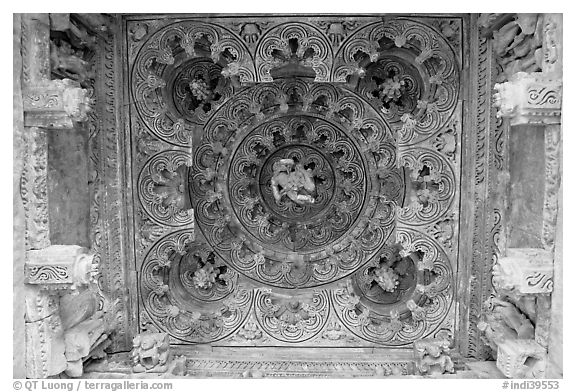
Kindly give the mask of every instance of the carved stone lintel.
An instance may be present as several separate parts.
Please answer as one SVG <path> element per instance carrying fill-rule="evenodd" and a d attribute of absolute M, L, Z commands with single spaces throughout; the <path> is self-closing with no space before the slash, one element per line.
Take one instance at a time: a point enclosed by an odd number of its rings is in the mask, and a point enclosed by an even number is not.
<path fill-rule="evenodd" d="M 34 126 L 49 129 L 68 129 L 73 128 L 75 122 L 86 121 L 92 103 L 87 90 L 81 88 L 78 82 L 68 79 L 45 81 L 23 88 L 24 119 L 26 126 Z"/>
<path fill-rule="evenodd" d="M 75 289 L 78 287 L 88 285 L 94 278 L 96 269 L 93 263 L 94 254 L 88 254 L 88 249 L 75 245 L 53 245 L 41 250 L 31 250 L 27 252 L 28 260 L 25 265 L 25 283 L 36 285 L 46 290 L 52 290 Z"/>
<path fill-rule="evenodd" d="M 539 378 L 543 377 L 545 365 L 546 349 L 538 344 L 535 340 L 527 340 L 519 339 L 517 340 L 508 340 L 498 345 L 498 350 L 497 367 L 507 378 Z"/>
<path fill-rule="evenodd" d="M 535 249 L 531 248 L 527 249 L 511 248 L 507 250 L 507 256 L 499 259 L 493 270 L 494 282 L 497 290 L 506 292 L 511 291 L 520 294 L 547 294 L 552 292 L 553 286 L 553 265 L 552 252 L 542 249 Z"/>
<path fill-rule="evenodd" d="M 561 79 L 554 78 L 542 73 L 535 72 L 533 73 L 517 72 L 508 82 L 502 83 L 497 83 L 494 88 L 496 92 L 494 95 L 494 106 L 498 109 L 497 117 L 509 118 L 511 126 L 520 125 L 537 125 L 560 124 L 561 120 L 562 92 L 562 83 Z"/>
<path fill-rule="evenodd" d="M 166 372 L 168 368 L 167 363 L 168 362 L 170 353 L 169 348 L 169 338 L 167 333 L 143 333 L 136 336 L 133 340 L 133 349 L 131 352 L 131 356 L 133 363 L 133 371 L 136 373 L 146 372 L 153 373 L 162 373 Z"/>
<path fill-rule="evenodd" d="M 450 340 L 444 339 L 422 339 L 414 342 L 414 351 L 417 370 L 422 374 L 433 374 L 454 373 L 454 365 L 449 355 Z"/>

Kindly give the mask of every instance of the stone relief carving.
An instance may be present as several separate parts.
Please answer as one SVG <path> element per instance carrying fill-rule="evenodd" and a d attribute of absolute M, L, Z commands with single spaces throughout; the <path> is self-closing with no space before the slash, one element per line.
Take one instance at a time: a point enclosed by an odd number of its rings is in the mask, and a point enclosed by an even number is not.
<path fill-rule="evenodd" d="M 423 21 L 410 19 L 382 22 L 378 19 L 340 23 L 322 17 L 298 29 L 295 24 L 279 24 L 274 20 L 227 22 L 216 18 L 208 22 L 184 18 L 173 23 L 136 20 L 127 20 L 130 95 L 135 103 L 130 109 L 133 142 L 139 145 L 133 155 L 132 173 L 137 191 L 136 250 L 139 274 L 138 299 L 142 307 L 141 329 L 169 333 L 171 342 L 240 344 L 266 340 L 276 345 L 291 345 L 308 338 L 328 345 L 341 335 L 363 345 L 402 345 L 431 334 L 437 324 L 452 322 L 452 257 L 436 246 L 440 237 L 430 236 L 421 241 L 416 233 L 399 237 L 411 248 L 389 266 L 379 256 L 397 240 L 391 236 L 397 221 L 418 226 L 417 233 L 457 209 L 460 124 L 452 126 L 459 90 L 459 66 L 448 43 Z M 285 196 L 277 203 L 270 183 L 275 174 L 274 163 L 287 158 L 300 164 L 314 184 L 313 203 L 297 203 Z M 359 303 L 349 321 L 332 289 L 314 296 L 315 286 L 334 282 L 350 276 L 354 293 L 374 292 L 375 306 Z M 404 213 L 406 187 L 404 171 L 412 168 L 416 171 L 429 170 L 433 176 L 425 181 L 439 196 L 423 195 L 426 206 Z M 338 66 L 347 55 L 349 65 L 367 72 L 355 82 L 335 86 L 317 81 L 334 81 Z M 306 293 L 292 301 L 282 300 L 278 288 Z M 302 73 L 302 80 L 282 79 L 295 70 Z M 362 53 L 354 58 L 356 42 L 368 53 L 369 62 Z M 385 90 L 387 78 L 404 87 Z M 364 288 L 362 274 L 372 279 L 368 291 Z M 242 284 L 249 278 L 257 284 L 255 288 Z M 329 317 L 337 317 L 343 321 L 328 323 Z M 189 229 L 197 223 L 194 235 Z"/>
<path fill-rule="evenodd" d="M 424 191 L 428 190 L 428 192 L 420 192 L 418 199 L 421 206 L 425 204 L 424 208 L 435 203 L 437 196 L 430 197 L 430 194 L 434 194 L 435 189 L 430 186 L 434 184 L 434 180 L 439 180 L 432 174 L 419 173 L 426 168 L 431 171 L 435 170 L 430 160 L 430 167 L 427 163 L 422 165 L 414 158 L 418 152 L 422 152 L 421 146 L 410 151 L 410 149 L 405 149 L 390 159 L 391 154 L 386 150 L 388 141 L 392 145 L 392 140 L 382 141 L 376 131 L 372 134 L 370 130 L 378 127 L 377 126 L 369 127 L 370 122 L 364 118 L 372 116 L 362 116 L 363 109 L 359 110 L 355 103 L 346 102 L 346 100 L 336 100 L 321 102 L 327 97 L 305 95 L 308 92 L 303 89 L 294 88 L 293 91 L 282 91 L 277 100 L 270 100 L 270 98 L 264 99 L 256 105 L 235 108 L 230 110 L 225 116 L 227 121 L 217 125 L 221 126 L 216 130 L 209 130 L 214 132 L 214 138 L 209 141 L 214 141 L 212 150 L 206 154 L 202 154 L 202 150 L 198 149 L 199 153 L 193 156 L 199 155 L 206 161 L 199 164 L 193 162 L 189 165 L 178 166 L 175 170 L 169 171 L 169 178 L 162 175 L 160 170 L 155 177 L 159 182 L 152 186 L 153 191 L 151 193 L 157 192 L 156 202 L 161 205 L 162 201 L 158 203 L 158 197 L 169 205 L 174 205 L 181 210 L 181 201 L 186 199 L 179 194 L 175 196 L 171 193 L 173 189 L 178 190 L 183 184 L 184 188 L 188 184 L 193 182 L 192 178 L 198 174 L 194 173 L 188 176 L 188 169 L 195 167 L 203 167 L 201 178 L 198 181 L 199 184 L 213 186 L 212 192 L 206 192 L 211 202 L 210 206 L 219 203 L 218 207 L 225 207 L 220 210 L 215 208 L 206 215 L 212 220 L 208 223 L 213 223 L 216 229 L 211 234 L 213 238 L 207 238 L 208 244 L 213 244 L 222 239 L 226 241 L 225 246 L 228 246 L 239 254 L 236 267 L 240 266 L 247 266 L 247 270 L 256 266 L 261 266 L 262 271 L 264 271 L 260 277 L 261 280 L 265 280 L 272 276 L 274 278 L 281 274 L 286 280 L 280 284 L 288 286 L 299 287 L 305 279 L 300 277 L 307 277 L 311 275 L 316 277 L 324 275 L 324 277 L 328 276 L 328 280 L 333 279 L 337 274 L 338 269 L 350 265 L 349 260 L 355 256 L 350 257 L 350 252 L 355 252 L 359 254 L 366 251 L 365 244 L 354 241 L 345 244 L 349 248 L 341 249 L 332 247 L 323 255 L 324 259 L 313 266 L 315 272 L 310 274 L 305 263 L 309 260 L 303 261 L 298 259 L 292 260 L 288 263 L 280 264 L 276 272 L 268 265 L 271 259 L 269 254 L 263 250 L 251 244 L 252 238 L 247 239 L 237 234 L 237 230 L 235 230 L 234 224 L 231 224 L 233 217 L 226 209 L 223 200 L 229 198 L 231 191 L 225 187 L 218 188 L 218 182 L 223 183 L 229 179 L 227 177 L 228 173 L 222 167 L 228 165 L 235 156 L 234 156 L 241 142 L 232 139 L 230 146 L 224 143 L 225 139 L 222 135 L 226 135 L 227 132 L 235 135 L 242 135 L 248 133 L 237 130 L 243 126 L 241 121 L 235 122 L 230 120 L 231 118 L 237 121 L 238 119 L 243 120 L 243 116 L 250 118 L 248 127 L 256 128 L 273 116 L 268 117 L 266 111 L 275 111 L 274 107 L 278 105 L 278 111 L 275 113 L 285 113 L 297 106 L 301 105 L 303 113 L 313 113 L 313 117 L 324 119 L 323 115 L 332 119 L 336 118 L 335 122 L 344 125 L 346 130 L 351 130 L 360 134 L 357 138 L 351 138 L 352 142 L 350 144 L 355 148 L 362 153 L 368 152 L 373 154 L 369 160 L 371 166 L 373 157 L 377 166 L 383 166 L 386 171 L 399 161 L 403 162 L 405 166 L 410 167 L 411 164 L 415 169 L 414 172 L 418 172 L 417 178 L 422 176 L 422 181 L 418 181 L 426 186 L 418 191 Z M 194 121 L 197 121 L 194 126 L 190 126 L 191 121 L 187 118 L 174 116 L 170 120 L 166 120 L 169 116 L 173 114 L 169 107 L 166 111 L 153 109 L 151 119 L 157 115 L 163 118 L 161 121 L 155 122 L 156 120 L 150 120 L 153 125 L 150 127 L 148 122 L 145 126 L 147 131 L 151 128 L 150 133 L 156 135 L 161 134 L 163 142 L 168 140 L 168 143 L 178 144 L 181 147 L 189 148 L 192 144 L 192 135 L 204 132 L 203 123 L 204 120 L 197 120 L 206 113 L 213 111 L 215 113 L 226 105 L 226 97 L 205 112 L 203 108 L 206 104 L 218 101 L 214 99 L 216 96 L 214 92 L 215 87 L 210 86 L 211 81 L 204 79 L 195 79 L 187 83 L 191 95 L 188 95 L 191 101 L 191 96 L 196 97 L 197 104 L 197 108 L 190 110 L 195 113 L 189 117 L 196 116 Z M 430 142 L 430 135 L 434 135 L 434 150 L 436 150 L 433 155 L 437 152 L 441 153 L 444 157 L 448 157 L 448 162 L 445 167 L 453 168 L 458 166 L 459 158 L 458 153 L 459 129 L 455 129 L 453 133 L 449 131 L 442 133 L 437 133 L 439 117 L 446 116 L 441 120 L 449 119 L 451 114 L 437 116 L 438 106 L 437 102 L 430 102 L 433 100 L 423 100 L 421 99 L 416 101 L 416 105 L 414 110 L 420 110 L 425 113 L 425 117 L 429 123 L 427 123 L 413 114 L 408 114 L 404 116 L 404 120 L 399 120 L 402 124 L 399 145 L 404 147 L 412 143 L 416 144 L 423 140 Z M 188 314 L 176 303 L 172 303 L 168 306 L 161 306 L 154 309 L 152 318 L 160 316 L 160 320 L 164 315 L 160 313 L 167 312 L 173 319 L 175 323 L 179 325 L 174 329 L 178 330 L 176 339 L 180 339 L 183 335 L 187 339 L 192 335 L 196 335 L 196 331 L 189 334 L 181 333 L 184 329 L 192 325 L 200 329 L 204 328 L 206 330 L 218 325 L 221 316 L 225 319 L 230 318 L 227 313 L 229 309 L 224 309 L 220 316 L 217 311 L 214 315 L 206 316 L 200 313 L 192 313 L 189 318 L 181 316 Z M 164 48 L 162 43 L 158 44 L 159 57 L 157 58 L 162 67 L 166 65 L 165 69 L 170 68 L 172 59 L 182 53 L 181 50 L 193 56 L 205 50 L 206 44 L 205 39 L 210 43 L 210 50 L 205 52 L 209 53 L 209 57 L 218 58 L 219 62 L 221 57 L 226 57 L 230 58 L 230 54 L 226 53 L 226 49 L 222 50 L 212 48 L 216 41 L 211 41 L 208 32 L 205 38 L 202 35 L 197 36 L 202 43 L 197 48 L 196 41 L 191 44 L 187 41 L 189 37 L 183 38 L 184 44 L 179 50 L 177 45 L 167 37 Z M 174 259 L 174 252 L 171 250 L 158 259 L 159 261 L 155 264 L 149 256 L 155 252 L 163 241 L 171 236 L 157 231 L 156 234 L 148 236 L 147 245 L 142 247 L 152 246 L 150 252 L 142 252 L 139 261 L 138 259 L 139 266 L 147 263 L 152 266 L 153 273 L 146 277 L 149 281 L 144 280 L 144 285 L 154 284 L 154 280 L 158 280 L 158 276 L 163 274 L 162 279 L 168 279 L 167 277 L 177 272 L 172 272 Z M 445 217 L 453 210 L 454 206 L 449 207 L 449 209 L 443 210 L 436 205 L 436 210 L 424 218 L 420 217 L 416 218 L 412 216 L 405 217 L 403 223 L 407 223 L 405 222 L 427 225 L 434 223 L 436 224 L 435 230 L 438 234 L 431 235 L 430 241 L 434 243 L 434 246 L 439 243 L 447 243 L 450 239 L 450 229 L 449 220 Z M 421 313 L 429 311 L 425 303 L 411 299 L 406 302 L 407 310 L 399 313 L 395 312 L 381 313 L 387 316 L 389 323 L 385 323 L 379 324 L 387 326 L 377 326 L 380 330 L 393 331 L 398 334 L 399 328 L 404 328 L 402 323 L 415 322 L 417 325 L 419 320 L 423 318 Z M 430 267 L 430 263 L 434 264 L 438 260 L 431 260 L 430 255 L 431 252 L 422 252 L 426 258 L 418 261 L 413 261 L 420 271 L 430 272 L 429 281 L 424 284 L 420 282 L 415 288 L 415 292 L 425 294 L 430 299 L 438 301 L 439 294 L 447 287 L 442 287 L 449 279 L 438 279 L 436 275 L 439 272 Z M 316 141 L 314 133 L 316 130 L 309 131 L 310 137 L 300 138 L 300 130 L 289 130 L 283 129 L 278 132 L 274 132 L 271 144 L 269 138 L 262 138 L 259 144 L 245 155 L 247 163 L 262 163 L 261 146 L 276 147 L 275 139 L 277 134 L 279 138 L 284 137 L 284 141 L 290 139 L 291 142 L 302 140 L 311 141 Z M 400 275 L 391 267 L 385 264 L 377 266 L 378 272 L 374 272 L 374 276 L 380 277 L 379 283 L 376 283 L 379 288 L 388 293 L 396 292 L 399 288 L 401 282 Z M 216 265 L 209 262 L 200 267 L 192 274 L 192 282 L 194 276 L 199 276 L 196 280 L 196 289 L 210 289 L 214 286 L 217 286 L 217 277 L 219 274 L 214 275 Z M 386 212 L 387 207 L 386 203 L 381 203 L 379 212 L 376 208 L 374 215 L 368 219 L 362 220 L 362 225 L 368 226 L 367 234 L 373 234 L 375 226 L 383 221 L 387 223 L 389 219 L 396 220 L 396 215 L 401 216 L 401 212 L 393 211 L 396 205 L 392 204 L 392 212 Z M 338 143 L 324 143 L 323 140 L 320 144 L 332 153 L 334 152 L 339 153 L 344 151 L 344 157 L 339 157 L 333 160 L 337 163 L 330 162 L 330 169 L 336 166 L 341 173 L 355 173 L 349 169 L 357 162 L 347 160 L 346 151 L 336 149 Z M 328 40 L 332 48 L 339 47 L 344 47 L 344 44 L 348 39 L 346 35 L 341 32 L 346 28 L 341 29 L 337 26 L 333 26 L 333 24 L 326 24 L 325 28 L 329 38 Z M 286 236 L 292 240 L 290 244 L 298 243 L 303 238 L 310 234 L 310 228 L 305 225 L 286 227 L 277 224 L 277 231 L 285 230 L 290 233 Z M 244 25 L 242 36 L 244 42 L 251 44 L 257 44 L 261 34 L 267 33 L 267 27 L 255 25 L 256 29 L 252 26 Z M 156 91 L 166 87 L 167 80 L 162 79 L 162 72 L 158 72 L 159 68 L 153 71 L 157 73 L 151 78 L 149 73 L 145 80 L 147 91 Z M 422 63 L 429 61 L 433 58 L 434 48 L 434 42 L 420 42 L 418 57 L 417 62 Z M 437 187 L 439 188 L 446 189 L 446 187 L 451 187 L 449 192 L 446 192 L 450 201 L 458 199 L 458 185 L 450 184 L 449 181 L 460 178 L 457 171 L 450 174 L 448 179 L 444 183 L 436 182 L 443 185 Z M 133 33 L 134 41 L 142 42 L 143 47 L 149 42 L 148 39 L 149 29 L 152 36 L 156 27 L 144 24 L 145 28 L 140 27 L 140 30 L 133 30 L 139 34 Z M 303 314 L 310 315 L 305 311 L 301 309 L 307 304 L 298 302 L 298 304 L 291 304 L 293 312 L 287 310 L 282 314 L 286 314 L 285 319 L 294 321 L 299 317 L 303 319 Z M 139 152 L 146 156 L 147 161 L 151 155 L 158 153 L 158 156 L 166 156 L 171 154 L 165 154 L 165 150 L 173 148 L 165 144 L 152 145 L 152 150 L 144 148 Z M 368 311 L 361 306 L 356 306 L 354 311 L 359 313 L 358 318 L 358 324 L 366 324 L 368 320 L 373 319 L 374 313 L 369 310 Z M 481 160 L 483 157 L 476 156 L 478 163 L 475 180 L 477 185 L 482 183 L 487 180 L 484 164 Z M 416 247 L 414 239 L 407 239 L 401 229 L 398 238 L 403 239 L 402 243 L 406 248 L 408 252 L 414 252 Z M 353 188 L 350 182 L 344 181 L 335 188 L 351 199 L 354 198 L 350 196 Z M 439 98 L 448 100 L 457 99 L 456 89 L 448 92 L 444 91 L 439 92 L 437 97 L 434 92 L 431 96 L 432 98 Z M 407 36 L 403 33 L 393 37 L 394 45 L 399 48 L 405 47 Z M 265 214 L 261 214 L 256 221 L 261 224 L 270 231 L 270 226 L 274 226 L 270 221 L 270 217 Z M 388 88 L 387 92 L 392 91 L 391 97 L 386 93 L 383 95 L 389 98 L 387 102 L 381 104 L 392 102 L 399 99 L 397 95 L 401 97 L 404 93 L 401 88 L 398 88 L 397 94 Z M 232 63 L 228 63 L 228 69 L 224 65 L 219 72 L 228 73 L 228 78 L 233 71 L 236 65 L 233 60 Z M 164 285 L 157 285 L 152 289 L 159 298 L 164 298 L 161 294 L 164 290 Z M 481 132 L 477 136 L 477 142 L 481 144 L 485 140 L 487 131 L 480 129 Z M 344 215 L 343 212 L 347 207 L 344 203 L 337 206 L 338 210 L 336 215 L 340 218 Z M 429 79 L 436 82 L 430 81 L 430 84 L 439 86 L 443 83 L 436 83 L 441 80 L 441 76 L 434 75 Z M 148 216 L 150 222 L 155 222 L 158 214 L 151 212 Z M 140 170 L 143 166 L 144 158 L 141 158 L 136 166 L 139 174 Z M 248 197 L 241 200 L 248 205 L 254 204 L 254 200 Z M 230 233 L 234 234 L 234 238 L 228 238 L 222 233 L 229 229 Z M 435 304 L 434 306 L 444 309 L 449 307 L 445 301 L 442 305 Z M 339 336 L 337 327 L 331 326 L 331 331 L 337 331 L 330 336 Z M 252 310 L 255 302 L 251 300 L 247 306 L 247 309 Z M 157 132 L 159 123 L 161 128 L 168 131 L 164 134 Z M 374 55 L 378 50 L 367 48 L 368 53 Z M 247 331 L 252 331 L 256 337 L 257 335 L 256 329 L 250 326 Z M 170 230 L 181 228 L 181 224 L 174 224 Z M 441 258 L 448 259 L 447 265 L 449 265 L 451 256 L 446 256 L 442 254 Z M 215 332 L 208 340 L 213 339 L 217 339 L 219 335 Z M 306 59 L 308 55 L 305 49 L 302 55 L 302 59 Z M 413 131 L 418 129 L 420 125 L 424 131 L 420 133 Z M 370 261 L 370 257 L 365 257 L 363 262 L 366 261 L 366 266 Z M 552 50 L 549 57 L 553 63 L 554 55 Z M 207 122 L 213 115 L 212 113 L 204 118 Z M 445 271 L 450 268 L 448 268 L 439 275 L 445 274 L 444 277 L 451 274 Z M 315 110 L 319 107 L 326 107 L 328 110 Z M 169 185 L 164 188 L 159 188 L 158 184 Z M 422 211 L 417 211 L 414 215 L 422 215 Z M 160 321 L 157 325 L 164 326 L 164 321 Z M 450 23 L 444 29 L 451 30 Z M 164 270 L 159 275 L 157 268 Z M 396 204 L 400 205 L 400 200 L 395 200 Z M 144 227 L 144 232 L 152 230 Z M 483 244 L 478 244 L 475 240 L 475 246 L 480 246 Z M 373 339 L 381 342 L 380 337 Z M 375 133 L 377 141 L 373 143 Z M 177 180 L 173 185 L 170 180 Z M 414 340 L 411 335 L 407 340 Z M 180 168 L 184 169 L 185 166 L 187 170 L 179 171 Z M 345 328 L 349 328 L 347 324 L 343 323 Z M 428 92 L 433 88 L 426 87 Z M 302 95 L 298 96 L 302 91 L 306 92 Z M 405 158 L 405 156 L 410 156 L 412 153 L 413 157 Z M 430 67 L 434 68 L 435 65 L 431 63 Z M 223 307 L 230 306 L 227 302 Z M 401 84 L 399 79 L 395 83 Z M 390 114 L 382 112 L 384 116 Z M 321 138 L 327 134 L 320 134 Z M 185 249 L 177 247 L 179 251 Z M 254 211 L 254 208 L 249 208 L 250 211 Z M 99 195 L 96 197 L 104 197 L 104 195 Z M 552 42 L 549 47 L 554 47 Z M 393 125 L 393 130 L 398 130 Z M 111 136 L 109 141 L 112 141 L 113 136 Z M 191 218 L 186 222 L 191 223 Z M 435 130 L 429 134 L 429 130 Z M 439 165 L 445 165 L 444 161 Z M 164 221 L 160 226 L 164 227 Z M 169 137 L 165 135 L 172 133 Z M 222 213 L 217 213 L 213 211 L 219 211 Z M 274 84 L 280 83 L 277 80 Z M 449 83 L 457 84 L 453 81 Z M 234 91 L 232 87 L 229 91 Z M 378 97 L 382 101 L 383 97 Z M 379 105 L 371 103 L 377 107 Z M 196 212 L 200 209 L 196 207 Z M 215 254 L 219 252 L 213 250 Z M 290 269 L 288 274 L 286 269 Z M 479 271 L 481 276 L 483 271 Z M 217 85 L 222 82 L 219 80 Z M 385 121 L 389 118 L 384 117 Z M 440 171 L 445 172 L 444 168 Z M 290 47 L 290 41 L 287 46 Z M 298 52 L 298 46 L 295 51 Z M 451 104 L 446 106 L 450 108 Z M 108 199 L 109 202 L 113 196 Z M 439 254 L 444 252 L 440 250 Z M 438 282 L 444 280 L 441 284 Z M 256 296 L 255 292 L 251 294 Z M 327 305 L 330 306 L 330 300 Z M 199 335 L 204 334 L 201 331 Z M 197 114 L 201 111 L 204 113 Z M 418 210 L 420 207 L 413 209 Z M 350 269 L 354 270 L 355 266 Z M 273 283 L 277 284 L 278 280 Z M 152 303 L 155 299 L 150 300 Z M 200 107 L 200 111 L 196 110 Z M 448 109 L 445 113 L 449 113 Z M 393 124 L 392 120 L 389 124 Z M 389 164 L 382 162 L 387 162 L 388 160 Z M 256 214 L 260 214 L 257 210 Z M 234 58 L 234 53 L 231 57 Z M 392 77 L 393 82 L 395 77 Z M 268 103 L 273 102 L 273 105 Z M 250 187 L 245 188 L 250 190 Z M 189 192 L 194 192 L 194 189 Z M 447 201 L 446 204 L 451 204 Z M 206 237 L 211 237 L 207 234 Z M 221 258 L 226 260 L 226 257 Z M 199 212 L 203 214 L 206 212 Z M 252 336 L 248 334 L 245 336 Z M 315 69 L 316 75 L 318 74 Z M 226 264 L 226 262 L 221 263 Z M 437 313 L 442 313 L 443 311 Z"/>
<path fill-rule="evenodd" d="M 166 372 L 168 368 L 167 363 L 169 360 L 170 350 L 168 334 L 164 333 L 142 333 L 133 338 L 133 348 L 130 354 L 133 365 L 133 372 L 138 373 L 146 372 L 153 373 L 161 373 Z"/>
<path fill-rule="evenodd" d="M 416 367 L 421 374 L 432 374 L 455 373 L 454 364 L 449 354 L 450 346 L 450 341 L 443 339 L 423 339 L 415 342 L 414 345 L 414 352 L 416 359 Z"/>

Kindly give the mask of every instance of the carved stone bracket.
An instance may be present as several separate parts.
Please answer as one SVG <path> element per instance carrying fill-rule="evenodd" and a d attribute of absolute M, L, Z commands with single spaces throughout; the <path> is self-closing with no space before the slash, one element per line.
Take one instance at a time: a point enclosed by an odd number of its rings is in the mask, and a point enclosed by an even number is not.
<path fill-rule="evenodd" d="M 543 249 L 515 249 L 511 248 L 507 250 L 507 256 L 499 259 L 493 270 L 494 283 L 498 291 L 513 291 L 521 295 L 532 294 L 547 294 L 552 292 L 553 288 L 553 256 L 551 252 Z"/>
<path fill-rule="evenodd" d="M 25 265 L 25 283 L 37 285 L 42 289 L 47 290 L 77 289 L 78 287 L 87 285 L 94 280 L 97 266 L 93 265 L 93 259 L 94 255 L 88 253 L 86 248 L 74 245 L 52 245 L 44 249 L 27 251 L 28 259 Z"/>
<path fill-rule="evenodd" d="M 503 343 L 498 345 L 498 353 L 497 366 L 507 378 L 540 378 L 544 375 L 546 349 L 541 346 L 534 340 L 522 340 L 508 340 Z"/>
<path fill-rule="evenodd" d="M 497 83 L 494 88 L 496 92 L 494 95 L 494 106 L 498 109 L 497 117 L 509 118 L 512 126 L 525 124 L 530 125 L 537 125 L 560 124 L 561 120 L 562 88 L 562 81 L 542 73 L 530 73 L 519 72 L 512 77 L 508 82 L 502 83 Z"/>
<path fill-rule="evenodd" d="M 81 122 L 87 120 L 87 115 L 90 110 L 91 101 L 87 90 L 81 88 L 79 83 L 69 79 L 61 80 L 46 80 L 23 89 L 24 118 L 26 126 L 34 126 L 51 129 L 68 129 L 73 128 L 74 122 Z"/>

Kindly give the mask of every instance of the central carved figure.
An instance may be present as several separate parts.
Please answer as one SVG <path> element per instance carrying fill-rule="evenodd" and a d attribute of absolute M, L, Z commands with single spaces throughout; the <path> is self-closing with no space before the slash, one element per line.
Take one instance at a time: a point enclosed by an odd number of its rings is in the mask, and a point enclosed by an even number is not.
<path fill-rule="evenodd" d="M 293 202 L 300 204 L 311 204 L 315 202 L 315 198 L 312 196 L 316 189 L 313 176 L 312 169 L 305 169 L 301 163 L 297 163 L 291 158 L 282 159 L 275 163 L 273 167 L 274 173 L 271 179 L 271 185 L 274 198 L 279 204 L 283 195 L 287 195 Z"/>

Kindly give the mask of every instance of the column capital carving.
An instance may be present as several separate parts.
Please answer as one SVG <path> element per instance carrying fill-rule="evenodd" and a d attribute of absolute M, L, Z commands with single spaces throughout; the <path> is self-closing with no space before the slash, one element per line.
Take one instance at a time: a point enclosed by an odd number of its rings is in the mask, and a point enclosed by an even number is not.
<path fill-rule="evenodd" d="M 74 245 L 52 245 L 48 247 L 40 250 L 31 250 L 27 252 L 27 260 L 25 266 L 25 283 L 33 285 L 39 285 L 42 290 L 75 290 L 79 287 L 88 285 L 95 282 L 95 276 L 97 272 L 97 265 L 93 264 L 94 255 L 88 252 L 86 248 Z"/>
<path fill-rule="evenodd" d="M 521 295 L 532 294 L 548 294 L 552 292 L 553 288 L 553 252 L 543 249 L 525 248 L 521 249 L 517 248 L 508 248 L 506 257 L 501 257 L 493 268 L 493 281 L 496 288 L 499 292 L 510 292 Z"/>
<path fill-rule="evenodd" d="M 530 73 L 518 72 L 510 78 L 509 82 L 501 83 L 497 83 L 494 87 L 496 92 L 493 96 L 493 106 L 498 109 L 497 117 L 509 118 L 511 126 L 520 125 L 539 125 L 560 124 L 561 120 L 562 92 L 562 81 L 552 75 L 539 72 Z"/>
<path fill-rule="evenodd" d="M 86 89 L 81 88 L 79 83 L 70 79 L 64 79 L 62 80 L 47 80 L 37 83 L 32 86 L 26 86 L 23 90 L 24 119 L 26 126 L 33 126 L 45 128 L 64 129 L 73 128 L 74 122 L 86 121 L 92 102 Z"/>

